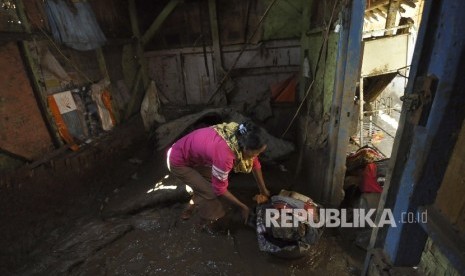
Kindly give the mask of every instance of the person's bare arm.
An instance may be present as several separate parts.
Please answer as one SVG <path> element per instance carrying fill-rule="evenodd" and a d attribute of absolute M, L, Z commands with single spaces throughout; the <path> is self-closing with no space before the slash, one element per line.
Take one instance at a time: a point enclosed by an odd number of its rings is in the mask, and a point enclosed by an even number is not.
<path fill-rule="evenodd" d="M 270 196 L 270 192 L 269 191 L 266 187 L 261 169 L 253 169 L 253 174 L 260 192 L 260 194 L 264 195 L 268 197 Z"/>
<path fill-rule="evenodd" d="M 222 196 L 226 198 L 229 201 L 237 206 L 241 209 L 241 213 L 244 220 L 244 223 L 247 223 L 247 221 L 249 214 L 250 211 L 248 207 L 238 199 L 230 192 L 227 190 Z"/>

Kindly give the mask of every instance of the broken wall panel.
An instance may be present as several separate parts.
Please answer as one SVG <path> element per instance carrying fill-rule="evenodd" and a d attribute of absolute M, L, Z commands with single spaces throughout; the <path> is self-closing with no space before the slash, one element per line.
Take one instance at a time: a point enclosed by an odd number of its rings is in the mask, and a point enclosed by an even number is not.
<path fill-rule="evenodd" d="M 39 157 L 53 147 L 52 142 L 44 122 L 43 121 L 27 75 L 16 43 L 9 43 L 0 47 L 0 79 L 0 147 L 19 155 L 29 159 L 33 159 Z"/>
<path fill-rule="evenodd" d="M 259 46 L 254 46 L 245 50 L 236 64 L 235 68 L 246 68 L 269 67 L 296 65 L 300 65 L 300 45 L 299 41 L 290 40 L 286 41 L 276 41 L 265 43 Z M 235 49 L 233 50 L 224 49 L 223 56 L 224 65 L 227 69 L 231 67 L 238 55 L 240 51 Z"/>
<path fill-rule="evenodd" d="M 187 102 L 186 95 L 184 91 L 184 87 L 181 63 L 181 55 L 173 54 L 169 54 L 163 55 L 163 52 L 158 55 L 150 53 L 145 55 L 148 59 L 149 71 L 150 78 L 154 80 L 157 84 L 161 95 L 161 99 L 162 103 L 167 103 L 179 105 L 185 105 Z"/>
<path fill-rule="evenodd" d="M 290 71 L 286 73 L 273 73 L 258 75 L 245 75 L 237 78 L 235 82 L 236 86 L 234 96 L 231 101 L 233 103 L 240 103 L 242 102 L 250 106 L 254 105 L 256 100 L 257 101 L 266 99 L 270 100 L 271 94 L 271 86 L 279 83 L 287 79 L 299 71 Z"/>
<path fill-rule="evenodd" d="M 210 54 L 205 58 L 203 54 L 193 54 L 191 55 L 185 55 L 182 61 L 183 62 L 182 69 L 182 75 L 184 78 L 184 89 L 186 93 L 187 103 L 188 105 L 193 104 L 204 104 L 206 99 L 209 99 L 213 94 L 215 87 L 215 76 L 213 66 L 212 57 Z"/>
<path fill-rule="evenodd" d="M 145 55 L 148 60 L 150 71 L 150 77 L 156 81 L 161 95 L 162 103 L 176 104 L 174 105 L 206 104 L 208 100 L 214 91 L 219 80 L 214 80 L 214 71 L 211 48 L 206 48 L 204 53 L 202 48 L 184 48 L 171 50 L 146 52 Z M 244 51 L 236 66 L 233 79 L 237 82 L 235 91 L 232 95 L 232 103 L 246 99 L 261 99 L 264 91 L 269 91 L 271 85 L 286 78 L 297 71 L 300 64 L 300 47 L 297 41 L 274 41 L 264 44 L 259 47 L 251 47 Z M 223 56 L 225 67 L 230 68 L 242 48 L 235 46 L 223 47 Z M 162 98 L 166 99 L 164 103 Z M 250 76 L 257 75 L 257 77 Z"/>

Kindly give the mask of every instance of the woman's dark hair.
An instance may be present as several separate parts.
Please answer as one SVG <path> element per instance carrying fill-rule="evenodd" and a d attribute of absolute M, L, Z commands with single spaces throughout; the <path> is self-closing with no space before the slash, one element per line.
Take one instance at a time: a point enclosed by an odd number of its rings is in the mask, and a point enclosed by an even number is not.
<path fill-rule="evenodd" d="M 262 136 L 262 132 L 260 128 L 250 121 L 245 121 L 247 122 L 240 123 L 237 130 L 235 134 L 237 138 L 239 147 L 242 150 L 246 149 L 251 150 L 257 150 L 261 148 L 266 144 Z"/>

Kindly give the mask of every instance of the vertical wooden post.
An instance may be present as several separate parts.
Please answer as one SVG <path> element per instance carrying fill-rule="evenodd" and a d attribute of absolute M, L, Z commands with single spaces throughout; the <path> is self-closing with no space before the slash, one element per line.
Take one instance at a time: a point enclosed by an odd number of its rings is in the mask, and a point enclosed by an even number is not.
<path fill-rule="evenodd" d="M 149 80 L 147 70 L 147 65 L 145 60 L 143 57 L 143 47 L 142 40 L 140 32 L 139 25 L 137 18 L 137 13 L 135 4 L 135 0 L 130 0 L 129 3 L 129 12 L 131 25 L 133 33 L 133 35 L 136 39 L 136 46 L 135 44 L 136 50 L 135 48 L 138 63 L 141 69 L 142 78 L 143 90 L 148 87 Z"/>
<path fill-rule="evenodd" d="M 98 60 L 99 68 L 102 74 L 103 78 L 109 81 L 110 81 L 110 77 L 108 71 L 108 70 L 103 52 L 102 48 L 100 47 L 96 49 L 97 59 Z M 112 100 L 112 112 L 115 118 L 116 122 L 120 122 L 120 116 L 119 111 L 116 107 L 115 109 L 115 105 Z"/>
<path fill-rule="evenodd" d="M 213 47 L 213 56 L 215 67 L 215 75 L 217 75 L 217 72 L 221 72 L 223 69 L 222 62 L 222 58 L 220 42 L 218 25 L 217 12 L 216 0 L 209 0 L 208 2 L 209 6 L 209 10 L 210 22 L 212 39 Z"/>
<path fill-rule="evenodd" d="M 129 11 L 130 19 L 133 35 L 136 39 L 136 53 L 139 66 L 139 72 L 143 87 L 141 92 L 143 92 L 148 88 L 150 80 L 148 74 L 148 65 L 145 59 L 143 50 L 145 45 L 153 38 L 154 34 L 158 31 L 162 24 L 180 2 L 184 2 L 181 0 L 172 0 L 167 4 L 148 29 L 143 35 L 141 35 L 137 18 L 137 13 L 135 4 L 135 0 L 129 0 Z M 139 84 L 140 80 L 138 75 L 134 80 L 133 93 L 131 96 L 130 103 L 127 108 L 125 114 L 126 120 L 134 111 L 138 98 L 140 98 L 139 91 Z"/>
<path fill-rule="evenodd" d="M 397 12 L 399 11 L 400 5 L 400 1 L 398 0 L 390 0 L 386 19 L 386 23 L 385 28 L 387 29 L 395 27 L 396 25 Z M 396 30 L 385 31 L 385 35 L 393 35 L 395 31 Z"/>

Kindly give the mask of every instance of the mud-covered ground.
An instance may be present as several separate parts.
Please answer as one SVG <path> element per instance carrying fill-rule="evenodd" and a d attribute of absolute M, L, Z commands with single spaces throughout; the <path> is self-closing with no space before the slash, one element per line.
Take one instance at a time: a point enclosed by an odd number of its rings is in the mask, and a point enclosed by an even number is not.
<path fill-rule="evenodd" d="M 74 199 L 77 204 L 65 204 L 55 213 L 46 213 L 50 216 L 40 219 L 44 224 L 53 225 L 45 234 L 33 236 L 41 239 L 34 243 L 33 251 L 20 252 L 20 262 L 16 267 L 1 271 L 3 274 L 26 275 L 224 275 L 359 275 L 365 252 L 354 245 L 353 236 L 338 229 L 326 229 L 322 238 L 310 251 L 307 256 L 294 260 L 282 259 L 259 251 L 255 231 L 248 226 L 241 224 L 238 212 L 233 214 L 229 230 L 226 234 L 210 235 L 201 230 L 196 216 L 187 221 L 180 220 L 179 215 L 187 204 L 188 196 L 184 186 L 169 176 L 161 153 L 152 155 L 143 150 L 114 167 L 116 179 L 107 176 L 105 188 L 90 187 L 76 192 Z M 258 191 L 252 175 L 235 175 L 231 177 L 230 190 L 251 207 L 253 206 L 252 196 Z M 288 188 L 289 181 L 293 176 L 291 172 L 282 170 L 277 166 L 262 166 L 268 187 L 275 193 L 284 188 Z M 40 229 L 42 223 L 38 222 L 33 228 Z"/>

